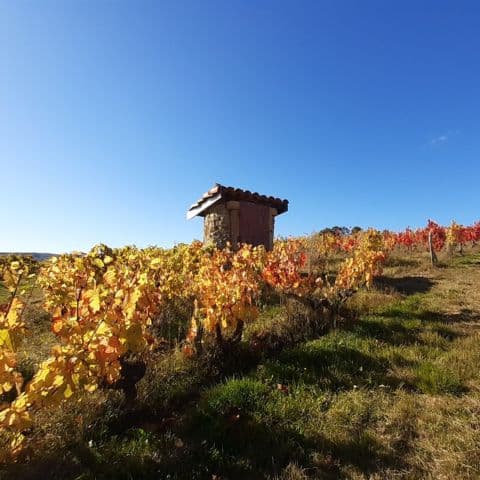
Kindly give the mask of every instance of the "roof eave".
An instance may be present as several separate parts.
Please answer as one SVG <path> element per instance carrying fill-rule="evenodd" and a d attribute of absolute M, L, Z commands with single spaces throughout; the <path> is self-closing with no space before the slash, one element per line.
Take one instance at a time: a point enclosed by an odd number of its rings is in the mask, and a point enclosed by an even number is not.
<path fill-rule="evenodd" d="M 186 216 L 187 220 L 191 219 L 198 215 L 205 216 L 201 214 L 204 213 L 207 209 L 211 207 L 216 203 L 222 198 L 222 194 L 218 192 L 215 196 L 211 197 L 199 204 L 192 206 L 187 212 Z"/>
<path fill-rule="evenodd" d="M 284 201 L 281 207 L 280 208 L 276 207 L 273 207 L 277 209 L 278 215 L 285 213 L 288 211 L 288 201 Z"/>

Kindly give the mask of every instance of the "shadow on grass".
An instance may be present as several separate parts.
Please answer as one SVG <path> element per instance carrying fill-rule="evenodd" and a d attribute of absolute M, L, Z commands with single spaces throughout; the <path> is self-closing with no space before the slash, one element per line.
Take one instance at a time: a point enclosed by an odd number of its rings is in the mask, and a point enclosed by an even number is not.
<path fill-rule="evenodd" d="M 220 478 L 243 479 L 261 479 L 280 475 L 284 467 L 292 462 L 315 473 L 315 478 L 335 479 L 340 477 L 339 464 L 349 464 L 358 468 L 367 475 L 372 473 L 382 466 L 398 466 L 399 458 L 387 453 L 385 447 L 370 435 L 364 432 L 359 432 L 345 441 L 333 441 L 321 434 L 309 437 L 273 419 L 265 422 L 259 420 L 261 407 L 259 412 L 246 412 L 239 415 L 226 415 L 212 416 L 199 411 L 194 414 L 189 425 L 183 433 L 183 438 L 188 438 L 187 457 L 182 459 L 181 465 L 173 463 L 170 467 L 168 473 L 172 478 L 192 478 L 192 466 L 210 476 L 199 476 L 194 478 Z M 312 463 L 314 456 L 318 461 Z"/>
<path fill-rule="evenodd" d="M 404 295 L 411 295 L 419 293 L 427 293 L 436 283 L 428 278 L 420 276 L 408 276 L 397 278 L 381 276 L 374 281 L 377 288 L 385 290 L 394 291 Z"/>
<path fill-rule="evenodd" d="M 201 412 L 196 412 L 192 419 L 188 429 L 184 434 L 189 440 L 189 458 L 183 460 L 184 467 L 173 464 L 169 473 L 176 474 L 182 472 L 179 478 L 191 478 L 193 465 L 210 474 L 210 479 L 214 475 L 233 479 L 256 478 L 264 478 L 268 475 L 278 475 L 283 467 L 292 461 L 302 464 L 308 463 L 308 452 L 313 446 L 299 433 L 286 430 L 279 425 L 276 426 L 260 422 L 247 412 L 237 416 L 231 415 L 212 417 Z"/>
<path fill-rule="evenodd" d="M 462 308 L 458 314 L 445 315 L 446 323 L 450 322 L 453 323 L 460 321 L 465 322 L 471 322 L 473 323 L 480 322 L 480 313 L 474 311 L 470 309 Z"/>
<path fill-rule="evenodd" d="M 382 384 L 386 384 L 397 387 L 401 382 L 389 374 L 390 364 L 388 360 L 376 358 L 353 348 L 340 344 L 333 348 L 298 348 L 282 353 L 277 360 L 271 360 L 262 365 L 260 375 L 266 379 L 271 379 L 280 384 L 298 383 L 319 385 L 323 388 L 334 390 L 341 390 L 353 388 L 361 385 L 368 386 Z"/>
<path fill-rule="evenodd" d="M 416 320 L 441 323 L 444 324 L 451 324 L 468 322 L 475 323 L 480 322 L 480 314 L 469 309 L 462 309 L 456 313 L 447 313 L 429 310 L 416 310 L 410 311 L 402 308 L 390 307 L 377 315 L 387 318 L 394 318 L 404 320 Z"/>
<path fill-rule="evenodd" d="M 419 343 L 419 338 L 420 328 L 408 328 L 399 321 L 391 321 L 387 322 L 383 321 L 372 321 L 360 319 L 350 328 L 357 335 L 363 338 L 369 339 L 373 338 L 396 346 L 403 345 L 409 345 Z"/>
<path fill-rule="evenodd" d="M 121 438 L 112 438 L 110 442 L 99 445 L 78 444 L 72 447 L 69 452 L 62 452 L 25 465 L 14 465 L 0 473 L 7 475 L 1 478 L 46 479 L 130 479 L 134 478 L 151 479 L 166 478 L 178 480 L 225 478 L 232 479 L 262 479 L 278 476 L 287 465 L 292 462 L 315 473 L 315 478 L 336 479 L 341 475 L 337 465 L 352 464 L 368 476 L 384 466 L 398 466 L 399 458 L 387 453 L 384 446 L 367 434 L 360 433 L 349 440 L 334 442 L 319 434 L 312 439 L 284 426 L 261 422 L 247 413 L 239 418 L 224 417 L 212 418 L 196 411 L 185 426 L 178 429 L 175 433 L 167 432 L 157 435 L 150 435 L 140 430 L 140 435 L 129 434 Z M 315 464 L 311 463 L 313 455 L 316 459 Z"/>
<path fill-rule="evenodd" d="M 421 262 L 419 260 L 408 258 L 402 257 L 390 256 L 387 260 L 385 264 L 386 267 L 416 267 L 421 265 Z"/>
<path fill-rule="evenodd" d="M 394 346 L 405 346 L 425 343 L 421 336 L 425 329 L 420 326 L 414 327 L 407 325 L 396 317 L 392 320 L 389 315 L 389 320 L 376 321 L 361 319 L 357 320 L 355 324 L 349 328 L 356 335 L 366 339 L 376 339 Z M 450 317 L 448 319 L 435 313 L 434 315 L 436 322 L 430 326 L 430 330 L 449 342 L 458 338 L 462 335 L 445 325 L 449 323 L 454 323 Z M 420 315 L 427 318 L 420 318 L 421 321 L 427 319 L 432 320 L 432 312 Z M 412 315 L 407 318 L 412 320 Z M 420 317 L 414 316 L 414 320 Z"/>
<path fill-rule="evenodd" d="M 37 480 L 41 478 L 45 480 L 55 480 L 81 478 L 92 478 L 88 476 L 81 476 L 85 470 L 77 461 L 75 465 L 72 461 L 63 460 L 62 456 L 64 452 L 57 452 L 56 456 L 52 454 L 42 456 L 42 458 L 35 457 L 33 460 L 27 463 L 14 463 L 3 466 L 5 467 L 0 466 L 0 479 L 5 480 L 10 479 Z"/>
<path fill-rule="evenodd" d="M 279 476 L 284 468 L 291 462 L 314 473 L 316 478 L 335 479 L 342 475 L 337 465 L 352 465 L 368 476 L 385 467 L 402 467 L 401 457 L 387 452 L 385 447 L 367 433 L 359 432 L 347 440 L 334 442 L 321 435 L 309 438 L 280 424 L 263 423 L 247 413 L 234 421 L 229 417 L 210 418 L 197 411 L 186 428 L 178 432 L 177 443 L 171 446 L 171 454 L 167 455 L 166 450 L 157 452 L 157 462 L 155 456 L 127 455 L 127 461 L 121 461 L 120 454 L 109 449 L 97 456 L 90 478 L 166 478 L 179 480 L 223 478 L 234 480 L 271 478 Z M 88 455 L 84 455 L 83 459 L 88 459 Z M 166 442 L 159 442 L 159 447 Z M 316 461 L 312 462 L 314 456 Z"/>

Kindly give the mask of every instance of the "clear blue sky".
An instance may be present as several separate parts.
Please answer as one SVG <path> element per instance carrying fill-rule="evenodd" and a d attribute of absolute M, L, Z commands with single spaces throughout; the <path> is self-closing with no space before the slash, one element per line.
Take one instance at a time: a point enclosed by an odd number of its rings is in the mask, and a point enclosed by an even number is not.
<path fill-rule="evenodd" d="M 168 245 L 201 237 L 202 220 L 185 221 L 186 208 L 216 181 L 290 199 L 290 212 L 277 218 L 277 235 L 297 235 L 334 225 L 394 228 L 423 225 L 429 216 L 445 224 L 453 218 L 468 224 L 480 218 L 480 3 L 476 1 L 223 1 L 42 1 L 0 0 L 0 193 L 1 209 L 0 250 L 59 251 L 87 249 L 97 241 L 111 244 Z"/>

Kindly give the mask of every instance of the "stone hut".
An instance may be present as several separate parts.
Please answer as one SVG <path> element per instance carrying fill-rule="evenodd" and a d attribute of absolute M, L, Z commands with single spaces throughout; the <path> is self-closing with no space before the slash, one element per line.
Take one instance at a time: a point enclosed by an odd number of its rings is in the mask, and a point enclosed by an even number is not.
<path fill-rule="evenodd" d="M 273 249 L 274 227 L 274 218 L 288 210 L 288 200 L 284 200 L 222 185 L 216 184 L 194 204 L 190 208 L 187 213 L 187 220 L 197 216 L 204 216 L 204 243 L 213 243 L 222 249 L 229 241 L 234 249 L 240 243 L 247 243 L 255 246 L 264 245 L 267 250 Z"/>

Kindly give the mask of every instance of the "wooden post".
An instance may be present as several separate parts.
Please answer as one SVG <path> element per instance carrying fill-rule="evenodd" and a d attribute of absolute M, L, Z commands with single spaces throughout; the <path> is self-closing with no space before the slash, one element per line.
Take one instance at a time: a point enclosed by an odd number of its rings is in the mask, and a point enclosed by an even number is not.
<path fill-rule="evenodd" d="M 240 202 L 236 201 L 228 201 L 226 204 L 227 210 L 229 210 L 230 216 L 230 239 L 233 250 L 234 248 L 235 250 L 238 246 L 240 223 L 239 215 L 240 211 Z"/>
<path fill-rule="evenodd" d="M 430 255 L 431 262 L 432 266 L 435 266 L 436 265 L 438 261 L 437 256 L 434 250 L 432 242 L 432 231 L 430 230 L 428 235 L 428 239 Z"/>
<path fill-rule="evenodd" d="M 274 231 L 275 217 L 278 213 L 277 209 L 273 208 L 269 208 L 269 222 L 268 229 L 269 227 L 268 237 L 268 241 L 267 250 L 273 250 Z"/>

